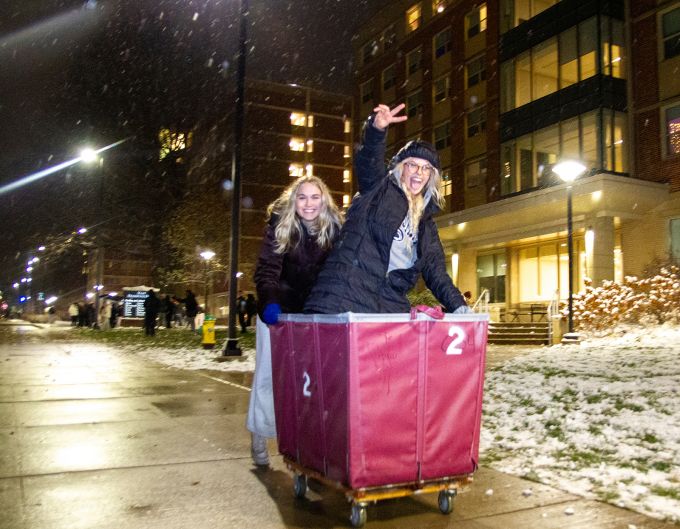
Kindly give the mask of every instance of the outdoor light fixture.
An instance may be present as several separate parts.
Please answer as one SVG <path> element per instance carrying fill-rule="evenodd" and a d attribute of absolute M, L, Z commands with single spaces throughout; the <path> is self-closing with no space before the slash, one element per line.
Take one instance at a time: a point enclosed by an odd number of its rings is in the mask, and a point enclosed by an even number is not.
<path fill-rule="evenodd" d="M 208 250 L 203 251 L 199 255 L 205 260 L 204 275 L 204 290 L 205 310 L 205 314 L 208 315 L 208 295 L 209 273 L 209 261 L 215 256 L 215 252 Z"/>
<path fill-rule="evenodd" d="M 51 296 L 45 300 L 45 304 L 47 305 L 51 305 L 55 302 L 56 302 L 58 298 L 55 296 Z"/>
<path fill-rule="evenodd" d="M 90 148 L 83 148 L 80 153 L 80 160 L 86 163 L 90 163 L 95 162 L 98 158 L 97 153 L 94 149 Z"/>
<path fill-rule="evenodd" d="M 566 160 L 556 164 L 553 168 L 553 172 L 557 174 L 567 185 L 567 220 L 568 242 L 568 284 L 569 288 L 568 307 L 568 332 L 563 337 L 563 343 L 574 343 L 580 340 L 578 334 L 574 333 L 573 320 L 573 293 L 574 287 L 573 282 L 574 278 L 573 267 L 573 231 L 572 198 L 572 183 L 586 171 L 586 167 L 581 163 L 573 160 Z"/>
<path fill-rule="evenodd" d="M 87 228 L 83 227 L 82 227 L 77 230 L 77 233 L 82 234 L 86 233 L 88 231 Z"/>

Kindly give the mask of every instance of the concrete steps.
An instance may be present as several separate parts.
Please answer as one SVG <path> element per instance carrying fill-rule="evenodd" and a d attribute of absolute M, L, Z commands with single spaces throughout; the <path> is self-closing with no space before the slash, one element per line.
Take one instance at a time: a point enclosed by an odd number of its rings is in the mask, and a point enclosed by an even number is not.
<path fill-rule="evenodd" d="M 535 345 L 550 345 L 549 322 L 490 322 L 489 329 L 488 343 L 495 344 L 512 344 Z"/>

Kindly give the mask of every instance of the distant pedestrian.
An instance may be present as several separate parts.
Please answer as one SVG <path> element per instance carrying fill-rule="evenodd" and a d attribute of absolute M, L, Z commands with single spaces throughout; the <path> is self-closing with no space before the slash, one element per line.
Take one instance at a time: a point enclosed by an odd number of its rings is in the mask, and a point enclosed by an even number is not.
<path fill-rule="evenodd" d="M 175 303 L 170 295 L 166 295 L 163 301 L 164 309 L 165 320 L 165 324 L 166 328 L 170 329 L 171 328 L 175 313 Z"/>
<path fill-rule="evenodd" d="M 145 334 L 148 336 L 155 336 L 155 331 L 156 321 L 160 307 L 160 301 L 153 290 L 154 289 L 149 289 L 147 298 L 145 299 L 144 304 L 145 313 L 144 322 Z"/>
<path fill-rule="evenodd" d="M 252 293 L 249 293 L 246 298 L 247 327 L 250 327 L 253 321 L 253 318 L 256 318 L 257 314 L 257 303 L 255 297 Z"/>
<path fill-rule="evenodd" d="M 118 317 L 120 313 L 120 306 L 117 301 L 113 301 L 111 304 L 110 327 L 115 328 L 117 324 Z"/>
<path fill-rule="evenodd" d="M 93 302 L 88 302 L 85 308 L 85 322 L 87 327 L 92 327 L 96 326 L 97 322 L 97 316 L 95 306 Z"/>
<path fill-rule="evenodd" d="M 69 304 L 68 312 L 71 322 L 71 326 L 74 327 L 78 325 L 79 308 L 77 303 L 75 302 L 70 305 Z"/>
<path fill-rule="evenodd" d="M 245 333 L 247 325 L 247 304 L 246 297 L 241 293 L 237 299 L 237 311 L 239 322 L 241 329 L 241 333 Z"/>
<path fill-rule="evenodd" d="M 195 323 L 195 318 L 198 313 L 198 304 L 195 295 L 191 290 L 187 289 L 185 294 L 185 298 L 181 300 L 183 304 L 184 302 L 186 316 L 189 321 L 192 331 L 195 331 L 196 328 Z"/>
<path fill-rule="evenodd" d="M 87 325 L 87 313 L 85 305 L 82 301 L 77 303 L 78 309 L 78 327 L 86 327 Z"/>

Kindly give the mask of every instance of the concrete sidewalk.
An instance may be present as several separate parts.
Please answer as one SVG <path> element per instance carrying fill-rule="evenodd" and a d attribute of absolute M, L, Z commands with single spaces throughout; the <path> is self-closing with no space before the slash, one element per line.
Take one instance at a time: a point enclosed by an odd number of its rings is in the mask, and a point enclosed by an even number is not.
<path fill-rule="evenodd" d="M 255 470 L 249 458 L 249 437 L 244 427 L 251 375 L 189 372 L 165 367 L 94 344 L 45 344 L 39 327 L 15 325 L 0 327 L 0 529 L 109 529 L 322 528 L 349 527 L 349 506 L 340 493 L 317 486 L 302 500 L 294 499 L 291 475 L 276 456 L 269 470 Z M 473 485 L 456 499 L 453 515 L 440 515 L 434 494 L 385 501 L 369 506 L 367 528 L 522 528 L 647 529 L 677 526 L 656 521 L 641 515 L 483 468 L 476 473 Z"/>

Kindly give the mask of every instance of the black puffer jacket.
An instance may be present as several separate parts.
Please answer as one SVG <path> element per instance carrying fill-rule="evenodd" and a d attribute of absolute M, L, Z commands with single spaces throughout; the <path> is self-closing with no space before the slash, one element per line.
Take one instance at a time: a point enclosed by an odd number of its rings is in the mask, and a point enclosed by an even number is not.
<path fill-rule="evenodd" d="M 362 144 L 355 159 L 360 193 L 354 198 L 338 241 L 327 260 L 304 307 L 305 312 L 314 313 L 390 313 L 409 312 L 410 306 L 406 294 L 415 284 L 421 273 L 428 287 L 450 313 L 466 302 L 447 274 L 444 253 L 432 215 L 439 210 L 431 201 L 426 207 L 418 227 L 417 259 L 413 268 L 393 270 L 387 274 L 392 242 L 395 234 L 407 214 L 408 202 L 403 190 L 385 168 L 385 133 L 375 128 L 369 117 Z"/>
<path fill-rule="evenodd" d="M 300 313 L 323 264 L 329 253 L 329 249 L 323 249 L 319 247 L 314 236 L 310 235 L 303 226 L 304 236 L 298 245 L 283 254 L 275 253 L 276 244 L 275 231 L 278 218 L 273 215 L 266 227 L 263 241 L 254 276 L 258 300 L 258 312 L 261 318 L 265 306 L 270 303 L 278 303 L 284 313 Z"/>

